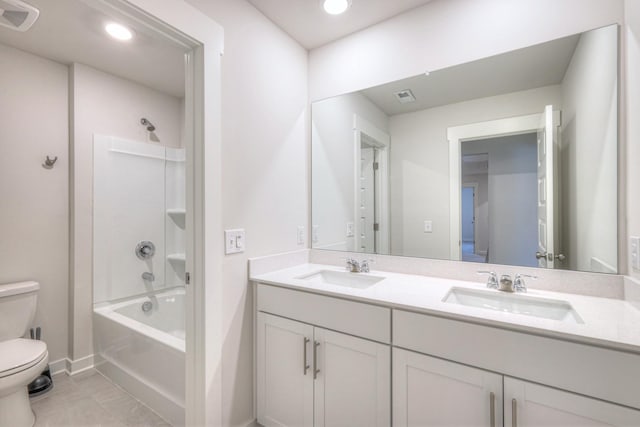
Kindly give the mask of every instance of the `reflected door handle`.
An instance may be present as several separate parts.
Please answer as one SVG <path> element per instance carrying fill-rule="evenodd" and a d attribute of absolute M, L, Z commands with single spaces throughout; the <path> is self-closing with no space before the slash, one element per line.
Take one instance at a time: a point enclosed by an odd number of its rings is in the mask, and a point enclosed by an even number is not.
<path fill-rule="evenodd" d="M 546 260 L 547 256 L 547 253 L 536 252 L 536 259 L 540 259 L 545 258 Z"/>
<path fill-rule="evenodd" d="M 559 254 L 555 256 L 555 260 L 556 259 L 562 262 L 563 261 L 567 258 L 566 257 L 564 254 Z"/>

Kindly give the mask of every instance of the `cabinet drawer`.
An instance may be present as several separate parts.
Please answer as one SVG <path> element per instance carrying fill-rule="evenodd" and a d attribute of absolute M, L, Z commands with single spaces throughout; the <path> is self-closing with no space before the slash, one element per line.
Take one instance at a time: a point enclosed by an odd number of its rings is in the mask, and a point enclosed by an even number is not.
<path fill-rule="evenodd" d="M 391 337 L 391 310 L 387 308 L 299 291 L 262 284 L 258 284 L 257 293 L 257 310 L 277 315 L 326 328 L 384 343 L 390 343 Z"/>
<path fill-rule="evenodd" d="M 393 310 L 393 345 L 512 376 L 540 383 L 640 409 L 640 355 L 613 350 L 497 328 L 399 310 Z"/>

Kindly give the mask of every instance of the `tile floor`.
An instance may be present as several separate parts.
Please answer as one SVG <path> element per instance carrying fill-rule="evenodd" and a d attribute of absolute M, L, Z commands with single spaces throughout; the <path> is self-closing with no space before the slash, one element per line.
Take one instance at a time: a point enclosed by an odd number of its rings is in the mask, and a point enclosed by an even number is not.
<path fill-rule="evenodd" d="M 76 427 L 87 427 L 110 426 L 114 427 L 137 426 L 171 426 L 167 422 L 123 390 L 109 381 L 95 370 L 91 370 L 71 377 L 63 373 L 53 376 L 54 388 L 46 394 L 31 399 L 32 408 L 36 415 L 35 427 L 55 426 Z"/>

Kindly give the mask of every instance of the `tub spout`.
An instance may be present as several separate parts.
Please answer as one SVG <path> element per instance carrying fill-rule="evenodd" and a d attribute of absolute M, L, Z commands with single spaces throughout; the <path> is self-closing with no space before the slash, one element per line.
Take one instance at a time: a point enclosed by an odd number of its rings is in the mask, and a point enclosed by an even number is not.
<path fill-rule="evenodd" d="M 142 275 L 142 279 L 146 281 L 150 281 L 151 282 L 155 280 L 155 277 L 153 273 L 148 272 L 144 272 Z"/>

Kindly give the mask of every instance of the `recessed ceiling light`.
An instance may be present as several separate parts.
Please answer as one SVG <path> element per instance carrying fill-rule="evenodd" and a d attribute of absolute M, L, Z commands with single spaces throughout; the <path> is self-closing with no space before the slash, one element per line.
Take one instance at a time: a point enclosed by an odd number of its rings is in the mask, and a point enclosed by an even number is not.
<path fill-rule="evenodd" d="M 112 37 L 118 40 L 122 41 L 126 41 L 131 40 L 133 36 L 133 32 L 126 27 L 120 24 L 112 22 L 113 23 L 108 23 L 105 27 L 105 31 Z"/>
<path fill-rule="evenodd" d="M 323 0 L 322 4 L 324 9 L 326 13 L 333 15 L 338 15 L 344 13 L 351 5 L 351 0 Z"/>

